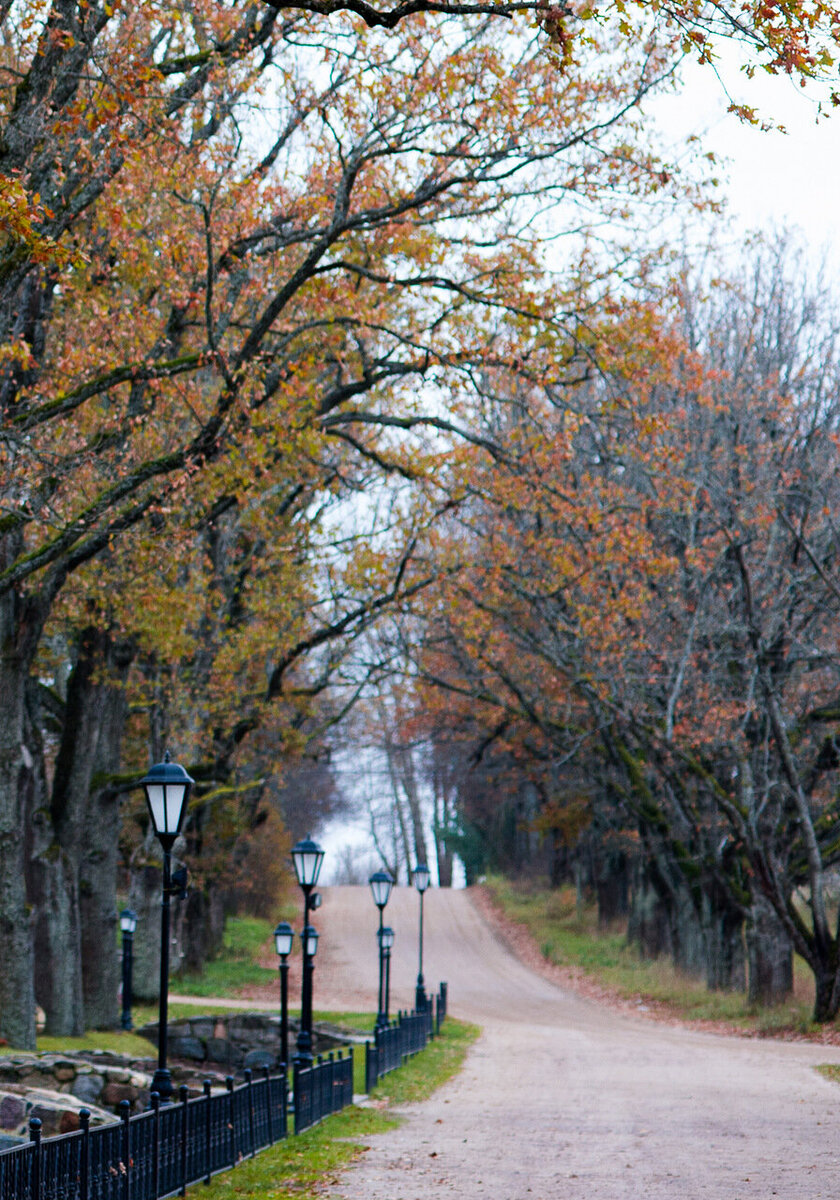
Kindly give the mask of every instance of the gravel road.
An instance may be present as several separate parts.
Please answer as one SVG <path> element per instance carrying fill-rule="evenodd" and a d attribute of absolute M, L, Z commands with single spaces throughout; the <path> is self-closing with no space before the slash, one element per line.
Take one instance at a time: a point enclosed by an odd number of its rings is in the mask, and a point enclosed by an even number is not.
<path fill-rule="evenodd" d="M 840 1060 L 838 1047 L 716 1036 L 629 1016 L 562 988 L 520 962 L 488 924 L 468 891 L 427 892 L 425 974 L 428 982 L 449 981 L 451 1013 L 478 1023 L 484 1028 L 460 1075 L 425 1103 L 406 1107 L 400 1129 L 375 1138 L 367 1153 L 327 1193 L 332 1200 L 615 1200 L 626 1197 L 733 1200 L 773 1197 L 802 1200 L 840 1196 L 840 1089 L 813 1071 L 814 1063 Z M 321 939 L 314 982 L 317 1008 L 376 1009 L 376 913 L 367 888 L 328 888 L 318 918 Z M 392 972 L 392 1009 L 411 1007 L 417 970 L 417 894 L 406 888 L 395 889 L 385 914 L 396 932 Z"/>

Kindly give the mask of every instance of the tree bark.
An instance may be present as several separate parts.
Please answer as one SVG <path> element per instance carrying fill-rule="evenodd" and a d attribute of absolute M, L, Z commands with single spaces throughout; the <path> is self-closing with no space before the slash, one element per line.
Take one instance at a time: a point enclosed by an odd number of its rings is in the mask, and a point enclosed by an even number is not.
<path fill-rule="evenodd" d="M 88 1028 L 103 1029 L 118 1027 L 120 1019 L 118 997 L 120 962 L 117 947 L 117 909 L 116 890 L 120 827 L 119 794 L 107 781 L 119 771 L 123 733 L 127 714 L 127 703 L 124 685 L 133 656 L 133 648 L 127 643 L 112 644 L 109 640 L 106 661 L 109 678 L 102 690 L 99 726 L 91 793 L 84 814 L 84 842 L 79 868 L 82 963 L 82 983 L 85 1023 Z M 105 951 L 107 947 L 114 947 L 113 955 Z"/>
<path fill-rule="evenodd" d="M 711 990 L 744 992 L 746 980 L 744 941 L 744 919 L 741 910 L 726 902 L 726 898 L 714 885 L 703 892 L 703 923 L 705 938 L 706 985 Z"/>
<path fill-rule="evenodd" d="M 83 954 L 80 899 L 80 867 L 90 831 L 88 816 L 90 789 L 101 725 L 105 687 L 102 677 L 106 636 L 94 628 L 87 628 L 78 637 L 76 662 L 68 681 L 61 740 L 56 761 L 50 808 L 51 827 L 41 824 L 41 834 L 32 865 L 33 901 L 36 909 L 35 944 L 38 999 L 45 1011 L 47 1032 L 56 1036 L 81 1036 L 85 1027 L 82 975 Z M 94 963 L 109 976 L 117 949 L 113 928 L 110 941 L 96 943 Z M 93 836 L 101 839 L 102 831 Z"/>
<path fill-rule="evenodd" d="M 793 993 L 793 951 L 790 939 L 769 901 L 759 892 L 754 896 L 747 929 L 748 973 L 748 1000 L 750 1004 L 760 1006 L 771 1006 L 785 1001 Z"/>
<path fill-rule="evenodd" d="M 616 921 L 627 916 L 629 909 L 629 892 L 628 869 L 626 857 L 623 853 L 608 853 L 597 861 L 595 876 L 595 884 L 598 912 L 598 923 L 600 928 L 606 928 Z"/>
<path fill-rule="evenodd" d="M 0 1035 L 14 1048 L 34 1049 L 36 1042 L 33 967 L 32 916 L 25 891 L 25 850 L 30 814 L 28 803 L 32 798 L 34 758 L 25 743 L 24 730 L 25 699 L 31 664 L 41 627 L 41 617 L 12 590 L 0 596 L 0 695 L 4 704 L 0 726 Z M 23 547 L 17 534 L 0 534 L 0 566 L 5 567 Z"/>

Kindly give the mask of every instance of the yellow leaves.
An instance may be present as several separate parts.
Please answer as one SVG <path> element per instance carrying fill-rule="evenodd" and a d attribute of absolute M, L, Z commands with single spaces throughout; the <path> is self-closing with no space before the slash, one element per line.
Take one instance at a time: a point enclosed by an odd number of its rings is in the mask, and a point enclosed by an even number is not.
<path fill-rule="evenodd" d="M 41 231 L 44 219 L 54 215 L 42 204 L 39 195 L 30 197 L 18 178 L 0 175 L 0 281 L 5 280 L 12 272 L 20 269 L 29 263 L 66 263 L 69 258 L 69 253 Z"/>

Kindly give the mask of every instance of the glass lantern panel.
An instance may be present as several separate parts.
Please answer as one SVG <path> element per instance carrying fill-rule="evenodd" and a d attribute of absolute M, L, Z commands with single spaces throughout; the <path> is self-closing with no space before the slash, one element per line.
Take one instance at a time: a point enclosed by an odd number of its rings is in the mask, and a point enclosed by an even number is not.
<path fill-rule="evenodd" d="M 186 790 L 186 784 L 170 783 L 165 786 L 166 802 L 166 828 L 162 831 L 173 835 L 179 831 Z"/>
<path fill-rule="evenodd" d="M 166 832 L 166 786 L 162 784 L 148 783 L 146 787 L 146 793 L 152 819 L 156 833 Z"/>

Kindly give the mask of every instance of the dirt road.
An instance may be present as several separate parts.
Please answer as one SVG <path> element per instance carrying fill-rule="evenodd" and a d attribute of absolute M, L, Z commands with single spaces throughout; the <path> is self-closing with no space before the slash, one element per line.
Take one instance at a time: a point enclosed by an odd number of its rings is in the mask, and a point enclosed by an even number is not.
<path fill-rule="evenodd" d="M 840 1089 L 813 1071 L 814 1063 L 840 1060 L 838 1048 L 718 1037 L 624 1016 L 561 989 L 521 964 L 487 926 L 466 891 L 430 891 L 426 897 L 425 978 L 450 982 L 450 1012 L 481 1024 L 484 1030 L 460 1075 L 426 1103 L 409 1107 L 401 1129 L 375 1139 L 364 1158 L 341 1178 L 330 1200 L 613 1200 L 647 1196 L 661 1200 L 742 1200 L 777 1196 L 786 1200 L 815 1200 L 840 1195 Z M 317 917 L 321 933 L 315 982 L 317 1007 L 376 1008 L 376 931 L 377 915 L 367 888 L 329 888 Z M 417 895 L 397 888 L 385 913 L 396 934 L 392 972 L 392 1009 L 411 1006 L 417 970 Z"/>

